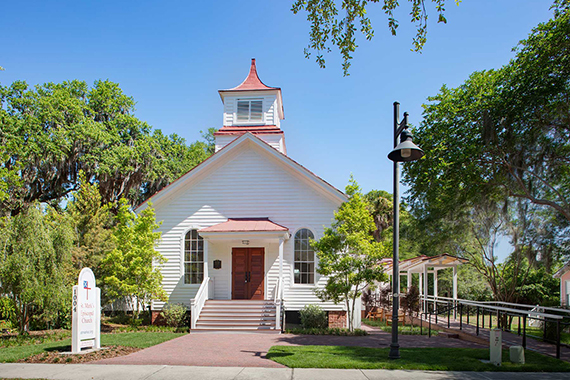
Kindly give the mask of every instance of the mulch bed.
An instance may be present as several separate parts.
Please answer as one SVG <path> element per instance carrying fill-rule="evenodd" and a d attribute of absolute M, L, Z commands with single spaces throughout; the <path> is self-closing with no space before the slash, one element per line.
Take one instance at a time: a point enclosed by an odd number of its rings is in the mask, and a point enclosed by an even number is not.
<path fill-rule="evenodd" d="M 120 346 L 107 346 L 100 350 L 88 353 L 72 354 L 68 354 L 64 355 L 57 351 L 51 352 L 46 352 L 28 357 L 17 362 L 24 363 L 52 363 L 67 364 L 82 363 L 127 355 L 141 350 L 141 348 Z"/>

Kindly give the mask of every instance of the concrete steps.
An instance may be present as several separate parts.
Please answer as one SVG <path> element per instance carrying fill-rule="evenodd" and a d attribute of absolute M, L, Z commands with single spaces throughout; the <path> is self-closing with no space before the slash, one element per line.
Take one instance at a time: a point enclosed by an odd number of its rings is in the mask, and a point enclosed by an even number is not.
<path fill-rule="evenodd" d="M 212 332 L 216 331 L 223 332 L 237 332 L 241 331 L 248 332 L 275 332 L 279 333 L 280 331 L 275 329 L 276 308 L 274 304 L 270 301 L 234 300 L 207 300 L 196 323 L 196 327 L 192 332 Z"/>

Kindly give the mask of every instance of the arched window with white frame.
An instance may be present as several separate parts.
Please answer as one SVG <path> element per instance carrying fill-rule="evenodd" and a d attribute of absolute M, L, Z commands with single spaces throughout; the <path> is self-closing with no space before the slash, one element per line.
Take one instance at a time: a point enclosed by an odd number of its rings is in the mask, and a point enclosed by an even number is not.
<path fill-rule="evenodd" d="M 186 233 L 184 244 L 184 284 L 201 284 L 204 277 L 204 242 L 202 237 L 198 233 L 197 229 L 192 229 Z"/>
<path fill-rule="evenodd" d="M 294 266 L 293 270 L 294 274 L 294 284 L 314 284 L 315 280 L 315 254 L 313 249 L 310 244 L 310 240 L 314 239 L 314 234 L 309 229 L 303 228 L 296 232 L 294 239 Z"/>

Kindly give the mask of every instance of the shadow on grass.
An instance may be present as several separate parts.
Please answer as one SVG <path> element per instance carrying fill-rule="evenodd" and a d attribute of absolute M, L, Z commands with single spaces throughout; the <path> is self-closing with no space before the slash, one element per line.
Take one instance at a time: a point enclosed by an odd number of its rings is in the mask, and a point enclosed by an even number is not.
<path fill-rule="evenodd" d="M 295 355 L 293 353 L 275 352 L 269 352 L 268 354 L 267 352 L 266 358 L 269 359 L 273 360 L 279 358 Z"/>
<path fill-rule="evenodd" d="M 48 347 L 44 348 L 44 351 L 51 352 L 70 352 L 71 350 L 71 346 L 69 345 L 62 345 L 60 346 Z"/>

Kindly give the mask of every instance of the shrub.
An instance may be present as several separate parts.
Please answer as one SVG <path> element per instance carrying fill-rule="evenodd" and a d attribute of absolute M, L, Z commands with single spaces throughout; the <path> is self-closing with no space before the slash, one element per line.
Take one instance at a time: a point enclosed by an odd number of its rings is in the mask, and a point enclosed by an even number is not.
<path fill-rule="evenodd" d="M 419 314 L 420 306 L 420 296 L 418 287 L 413 284 L 403 298 L 402 296 L 401 305 L 404 310 L 404 313 L 409 316 L 413 316 L 415 314 Z"/>
<path fill-rule="evenodd" d="M 182 304 L 169 304 L 171 303 L 165 305 L 161 314 L 164 319 L 167 326 L 175 327 L 179 327 L 183 325 L 186 316 L 187 308 Z"/>
<path fill-rule="evenodd" d="M 354 329 L 354 331 L 350 331 L 349 329 L 343 328 L 294 328 L 292 329 L 287 329 L 285 333 L 304 335 L 325 335 L 348 336 L 365 336 L 369 334 L 361 329 Z"/>
<path fill-rule="evenodd" d="M 306 305 L 300 312 L 301 325 L 306 329 L 310 329 L 312 328 L 319 329 L 328 328 L 328 320 L 326 312 L 322 310 L 320 306 L 316 305 Z"/>
<path fill-rule="evenodd" d="M 10 328 L 17 325 L 17 319 L 15 306 L 13 300 L 7 297 L 0 297 L 0 319 L 5 320 L 5 324 L 11 326 Z"/>

